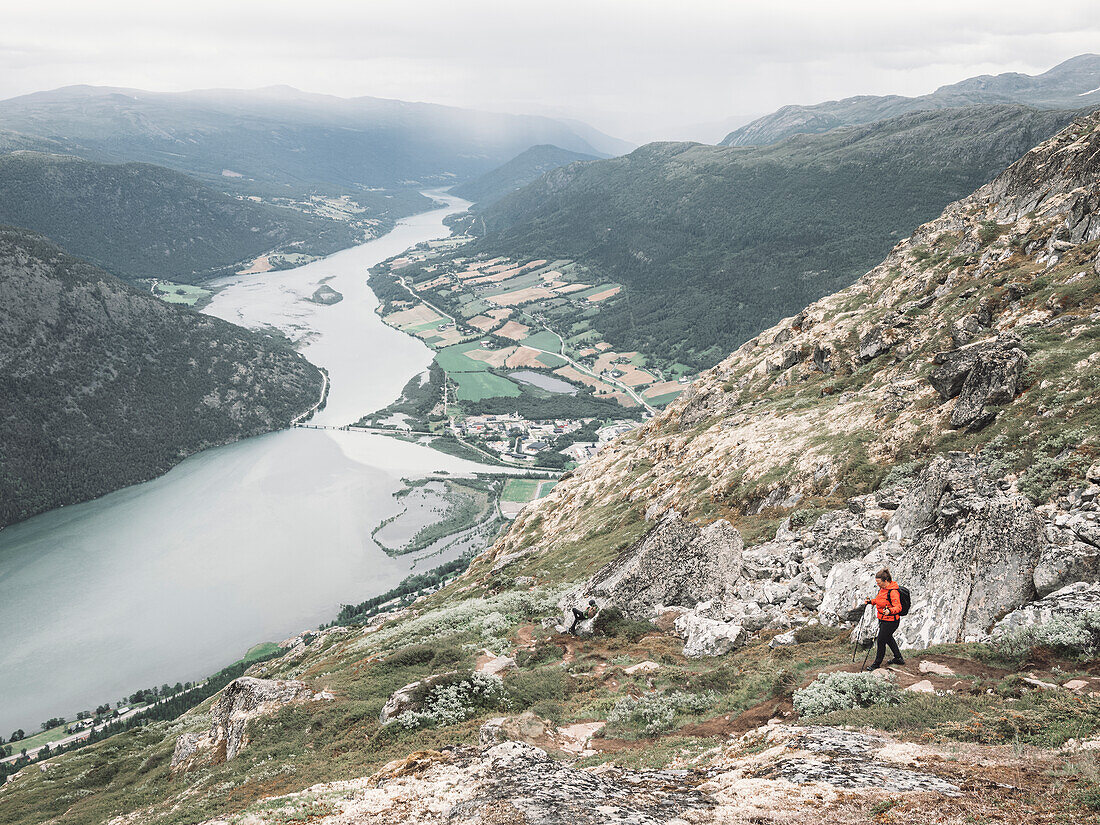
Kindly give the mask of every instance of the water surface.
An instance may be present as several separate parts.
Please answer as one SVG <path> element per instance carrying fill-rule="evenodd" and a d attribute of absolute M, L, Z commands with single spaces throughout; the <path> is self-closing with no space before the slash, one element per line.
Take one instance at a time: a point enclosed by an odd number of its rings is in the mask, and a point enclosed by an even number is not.
<path fill-rule="evenodd" d="M 0 532 L 0 731 L 36 729 L 40 720 L 88 709 L 143 687 L 199 679 L 233 660 L 256 642 L 281 639 L 333 619 L 341 603 L 361 601 L 389 589 L 418 564 L 415 557 L 390 558 L 371 540 L 371 530 L 403 507 L 393 496 L 403 477 L 421 477 L 438 470 L 467 475 L 480 467 L 415 444 L 352 431 L 293 429 L 198 453 L 155 481 L 114 492 L 95 501 L 51 511 Z M 303 354 L 330 372 L 329 404 L 313 421 L 339 427 L 393 401 L 409 378 L 426 368 L 432 354 L 421 342 L 383 325 L 374 311 L 377 301 L 366 285 L 367 267 L 419 242 L 449 234 L 441 219 L 466 204 L 450 197 L 447 208 L 406 219 L 388 236 L 297 269 L 235 277 L 206 311 L 248 326 L 271 324 L 302 343 Z M 327 307 L 305 301 L 324 278 L 345 300 Z M 459 549 L 420 562 L 419 570 L 439 564 Z"/>

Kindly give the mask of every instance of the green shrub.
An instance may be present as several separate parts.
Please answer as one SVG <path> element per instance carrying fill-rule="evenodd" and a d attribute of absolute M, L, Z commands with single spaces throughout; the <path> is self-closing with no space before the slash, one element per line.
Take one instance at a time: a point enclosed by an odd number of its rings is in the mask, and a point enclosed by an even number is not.
<path fill-rule="evenodd" d="M 608 726 L 613 729 L 638 731 L 645 735 L 654 735 L 671 729 L 677 715 L 701 713 L 709 708 L 716 701 L 713 693 L 694 694 L 678 692 L 659 694 L 640 697 L 624 697 L 617 702 L 608 716 Z"/>
<path fill-rule="evenodd" d="M 562 701 L 571 691 L 571 680 L 558 666 L 534 671 L 517 671 L 509 674 L 507 693 L 510 703 L 515 709 L 527 709 L 545 700 Z"/>
<path fill-rule="evenodd" d="M 465 677 L 444 680 L 424 689 L 424 695 L 412 697 L 421 705 L 422 710 L 409 710 L 397 716 L 395 721 L 403 728 L 412 729 L 423 727 L 436 727 L 457 724 L 472 716 L 479 709 L 500 707 L 507 704 L 501 677 L 476 672 Z"/>
<path fill-rule="evenodd" d="M 1058 655 L 1082 659 L 1095 658 L 1100 651 L 1100 609 L 1085 613 L 1057 615 L 1042 623 L 1006 632 L 995 640 L 996 647 L 1007 657 L 1024 657 L 1032 648 L 1041 647 L 1046 648 Z"/>
<path fill-rule="evenodd" d="M 656 632 L 653 624 L 647 621 L 628 619 L 619 609 L 612 607 L 602 609 L 593 624 L 594 632 L 604 635 L 624 639 L 631 642 L 635 642 L 649 633 Z"/>
<path fill-rule="evenodd" d="M 516 653 L 515 658 L 517 665 L 522 668 L 532 667 L 562 658 L 564 654 L 564 648 L 558 645 L 547 642 L 539 642 L 532 648 L 521 649 Z"/>
<path fill-rule="evenodd" d="M 902 698 L 897 684 L 870 673 L 856 673 L 839 672 L 819 675 L 813 683 L 794 693 L 793 702 L 796 711 L 803 717 L 818 716 L 835 711 L 881 704 L 899 704 Z"/>

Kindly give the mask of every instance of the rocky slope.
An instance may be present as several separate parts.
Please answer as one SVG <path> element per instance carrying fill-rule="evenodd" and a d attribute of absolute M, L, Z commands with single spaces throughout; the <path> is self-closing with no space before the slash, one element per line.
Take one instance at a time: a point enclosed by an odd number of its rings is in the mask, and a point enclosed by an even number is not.
<path fill-rule="evenodd" d="M 875 565 L 889 564 L 912 582 L 918 601 L 902 632 L 910 645 L 966 640 L 989 632 L 994 622 L 1020 603 L 1098 574 L 1095 498 L 1100 467 L 1089 468 L 1098 449 L 1096 398 L 1100 376 L 1098 330 L 1100 131 L 1099 113 L 1078 121 L 896 246 L 885 261 L 854 284 L 756 337 L 704 376 L 665 413 L 586 464 L 522 517 L 494 551 L 500 557 L 588 537 L 596 520 L 660 515 L 672 506 L 695 521 L 725 517 L 745 533 L 743 557 L 759 559 L 755 569 L 726 568 L 745 611 L 766 613 L 763 626 L 781 625 L 803 608 L 836 622 Z M 724 619 L 736 618 L 730 605 L 710 608 Z"/>
<path fill-rule="evenodd" d="M 1100 274 L 1100 113 L 1079 120 L 905 240 L 860 281 L 756 337 L 703 377 L 667 411 L 609 447 L 524 511 L 504 536 L 448 587 L 360 627 L 333 627 L 285 641 L 283 656 L 259 665 L 221 696 L 182 716 L 22 770 L 0 790 L 0 822 L 317 823 L 745 823 L 749 822 L 1078 823 L 1100 820 L 1100 602 L 1096 447 Z M 913 590 L 915 608 L 902 624 L 907 664 L 888 673 L 862 674 L 848 635 L 872 570 L 887 562 Z M 557 626 L 589 597 L 603 606 L 598 616 L 569 635 Z M 1057 630 L 1041 646 L 1009 634 L 1026 627 Z M 868 695 L 844 704 L 834 685 L 856 685 Z"/>
<path fill-rule="evenodd" d="M 160 474 L 190 454 L 210 446 L 283 427 L 318 401 L 323 376 L 311 363 L 281 345 L 219 320 L 169 305 L 64 252 L 40 236 L 5 227 L 0 230 L 0 454 L 0 527 L 63 504 L 76 503 Z"/>
<path fill-rule="evenodd" d="M 988 104 L 1019 103 L 1046 108 L 1074 108 L 1096 105 L 1100 100 L 1100 55 L 1084 54 L 1068 60 L 1037 76 L 1009 72 L 996 76 L 984 75 L 941 87 L 932 93 L 916 97 L 863 95 L 809 106 L 789 105 L 734 130 L 721 141 L 721 145 L 734 146 L 768 145 L 796 134 L 814 134 L 845 126 L 874 122 L 914 111 Z"/>

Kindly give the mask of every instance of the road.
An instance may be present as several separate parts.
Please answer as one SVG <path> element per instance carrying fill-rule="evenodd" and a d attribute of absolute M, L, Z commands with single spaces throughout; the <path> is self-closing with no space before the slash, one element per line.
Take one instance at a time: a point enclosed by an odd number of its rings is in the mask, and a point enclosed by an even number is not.
<path fill-rule="evenodd" d="M 327 398 L 327 394 L 329 387 L 329 378 L 326 370 L 322 369 L 323 383 L 319 399 L 310 409 L 296 417 L 291 422 L 292 426 L 296 426 L 313 415 Z"/>

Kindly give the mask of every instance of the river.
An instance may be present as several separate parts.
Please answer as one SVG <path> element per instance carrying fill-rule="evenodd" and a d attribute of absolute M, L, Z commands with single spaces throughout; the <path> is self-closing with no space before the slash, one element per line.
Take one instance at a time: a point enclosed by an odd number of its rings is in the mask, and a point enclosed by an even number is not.
<path fill-rule="evenodd" d="M 88 709 L 148 686 L 199 679 L 234 660 L 256 642 L 281 639 L 333 619 L 342 602 L 358 602 L 392 587 L 414 568 L 416 558 L 390 558 L 371 540 L 371 530 L 402 507 L 392 496 L 404 477 L 421 477 L 438 470 L 467 475 L 484 467 L 416 445 L 376 435 L 334 430 L 292 429 L 201 452 L 154 481 L 120 490 L 96 500 L 55 510 L 0 531 L 0 732 L 37 729 L 39 721 Z M 384 325 L 374 311 L 377 301 L 366 284 L 367 267 L 420 242 L 449 235 L 441 220 L 468 205 L 456 198 L 430 192 L 447 207 L 405 219 L 386 236 L 293 270 L 233 277 L 204 311 L 247 326 L 273 325 L 295 340 L 306 357 L 328 370 L 331 384 L 327 406 L 313 422 L 341 427 L 393 401 L 409 378 L 426 368 L 433 356 L 421 342 Z M 305 301 L 323 281 L 345 297 L 335 305 L 320 305 Z M 445 554 L 421 563 L 424 570 L 449 558 Z"/>

